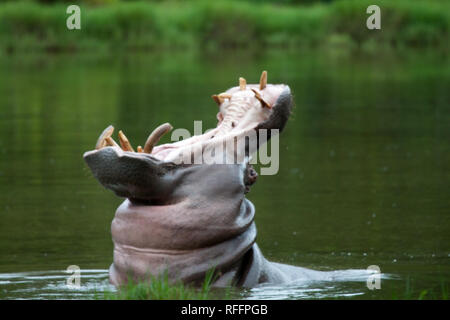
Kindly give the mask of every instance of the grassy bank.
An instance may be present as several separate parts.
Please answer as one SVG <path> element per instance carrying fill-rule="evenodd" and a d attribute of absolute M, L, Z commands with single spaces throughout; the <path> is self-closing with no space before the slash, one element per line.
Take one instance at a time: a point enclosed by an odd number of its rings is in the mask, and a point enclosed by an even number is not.
<path fill-rule="evenodd" d="M 265 3 L 259 5 L 254 2 L 217 0 L 213 1 L 198 0 L 193 2 L 168 1 L 164 2 L 115 2 L 99 6 L 81 5 L 81 30 L 69 31 L 66 27 L 66 4 L 43 5 L 32 2 L 8 2 L 0 4 L 0 48 L 9 52 L 36 50 L 56 51 L 61 50 L 97 50 L 102 48 L 108 50 L 126 49 L 141 50 L 184 49 L 189 48 L 211 49 L 256 47 L 260 48 L 314 46 L 333 46 L 356 47 L 367 46 L 412 47 L 447 47 L 450 3 L 442 1 L 364 1 L 335 1 L 330 4 L 296 5 L 277 5 Z M 382 9 L 381 30 L 368 30 L 365 25 L 367 17 L 366 6 L 377 3 Z"/>

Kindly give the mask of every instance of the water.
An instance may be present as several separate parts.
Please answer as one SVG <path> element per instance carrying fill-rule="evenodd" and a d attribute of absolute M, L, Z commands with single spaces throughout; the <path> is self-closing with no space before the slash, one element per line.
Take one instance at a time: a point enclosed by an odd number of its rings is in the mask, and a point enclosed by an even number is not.
<path fill-rule="evenodd" d="M 260 53 L 201 54 L 193 53 L 88 55 L 34 55 L 0 56 L 0 299 L 94 298 L 96 293 L 111 289 L 107 280 L 107 270 L 112 260 L 110 225 L 115 209 L 122 202 L 94 179 L 82 159 L 83 152 L 92 149 L 100 132 L 109 124 L 123 130 L 134 145 L 143 144 L 147 136 L 157 125 L 168 121 L 176 128 L 186 128 L 193 132 L 193 120 L 203 120 L 203 130 L 215 126 L 217 108 L 210 96 L 237 84 L 237 78 L 242 75 L 250 82 L 257 82 L 262 69 L 269 70 L 269 83 L 289 83 L 295 96 L 295 111 L 280 139 L 280 170 L 276 176 L 260 176 L 247 197 L 255 204 L 259 247 L 270 260 L 321 270 L 363 269 L 377 264 L 385 275 L 380 290 L 369 291 L 364 277 L 348 278 L 345 273 L 335 280 L 318 283 L 296 283 L 286 286 L 265 286 L 240 292 L 240 298 L 290 299 L 313 298 L 353 298 L 366 299 L 418 297 L 424 289 L 438 298 L 450 277 L 449 205 L 450 149 L 449 87 L 450 70 L 447 56 L 427 53 L 413 54 L 355 55 L 339 52 L 275 52 Z M 82 270 L 81 289 L 67 289 L 65 268 L 77 264 Z"/>

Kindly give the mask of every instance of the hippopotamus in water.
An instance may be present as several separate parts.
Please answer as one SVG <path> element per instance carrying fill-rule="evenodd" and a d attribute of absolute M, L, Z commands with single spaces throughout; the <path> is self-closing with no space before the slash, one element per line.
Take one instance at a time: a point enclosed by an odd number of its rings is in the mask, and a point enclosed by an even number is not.
<path fill-rule="evenodd" d="M 143 148 L 138 146 L 136 153 L 123 133 L 119 131 L 120 147 L 111 137 L 114 129 L 110 126 L 100 135 L 95 150 L 84 153 L 84 159 L 98 181 L 117 195 L 126 199 L 116 211 L 111 228 L 114 245 L 114 261 L 110 268 L 110 281 L 117 286 L 127 283 L 130 274 L 138 281 L 167 272 L 170 280 L 181 280 L 186 283 L 202 283 L 207 271 L 214 267 L 217 277 L 214 286 L 230 285 L 252 287 L 262 283 L 281 284 L 297 279 L 323 279 L 323 272 L 271 262 L 265 259 L 255 241 L 257 232 L 254 220 L 255 206 L 244 196 L 256 179 L 256 173 L 249 164 L 249 157 L 266 140 L 261 138 L 260 131 L 267 129 L 269 138 L 274 129 L 283 130 L 291 112 L 293 101 L 289 86 L 267 84 L 267 73 L 263 72 L 259 84 L 246 84 L 245 79 L 240 78 L 239 85 L 212 97 L 219 106 L 217 127 L 209 132 L 173 143 L 154 147 L 160 137 L 171 129 L 170 124 L 163 124 L 152 132 Z M 256 137 L 256 144 L 249 143 L 237 144 L 238 148 L 217 148 L 248 136 Z M 200 158 L 209 150 L 214 162 L 205 164 L 191 161 L 200 154 Z"/>

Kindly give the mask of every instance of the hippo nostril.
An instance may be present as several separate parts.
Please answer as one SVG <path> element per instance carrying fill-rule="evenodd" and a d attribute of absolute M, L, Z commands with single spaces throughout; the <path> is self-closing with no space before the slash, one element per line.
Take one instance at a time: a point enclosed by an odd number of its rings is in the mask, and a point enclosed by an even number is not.
<path fill-rule="evenodd" d="M 234 128 L 236 126 L 235 123 L 236 122 L 232 122 L 231 126 L 232 124 L 232 128 Z"/>

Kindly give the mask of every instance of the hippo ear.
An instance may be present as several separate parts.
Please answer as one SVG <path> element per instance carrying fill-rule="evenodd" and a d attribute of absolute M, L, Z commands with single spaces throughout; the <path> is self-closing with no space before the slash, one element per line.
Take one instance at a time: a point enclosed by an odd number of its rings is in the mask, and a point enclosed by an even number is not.
<path fill-rule="evenodd" d="M 115 192 L 118 196 L 133 199 L 148 201 L 156 201 L 165 199 L 169 197 L 173 189 L 174 182 L 169 172 L 173 169 L 174 164 L 162 162 L 145 153 L 140 153 L 126 152 L 117 147 L 106 147 L 99 150 L 95 150 L 86 152 L 83 157 L 96 179 L 105 187 Z"/>

